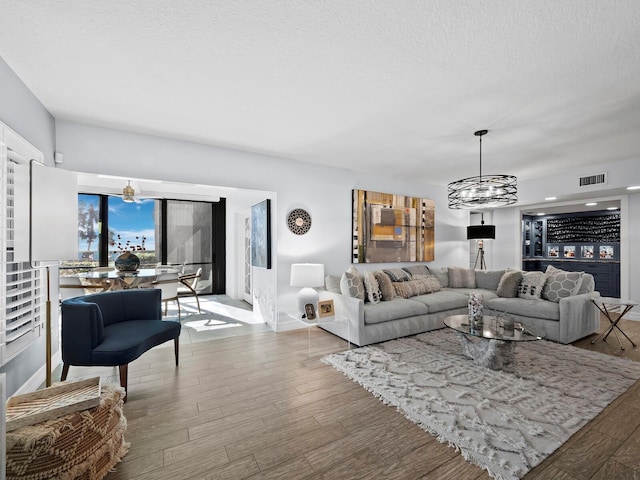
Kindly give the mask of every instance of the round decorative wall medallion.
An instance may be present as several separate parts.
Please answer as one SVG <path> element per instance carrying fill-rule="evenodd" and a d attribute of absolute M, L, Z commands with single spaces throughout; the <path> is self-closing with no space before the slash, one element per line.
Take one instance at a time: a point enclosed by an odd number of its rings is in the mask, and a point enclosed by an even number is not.
<path fill-rule="evenodd" d="M 302 235 L 308 232 L 311 226 L 311 218 L 309 214 L 306 210 L 302 209 L 294 209 L 288 214 L 287 219 L 287 225 L 290 231 L 298 235 Z"/>

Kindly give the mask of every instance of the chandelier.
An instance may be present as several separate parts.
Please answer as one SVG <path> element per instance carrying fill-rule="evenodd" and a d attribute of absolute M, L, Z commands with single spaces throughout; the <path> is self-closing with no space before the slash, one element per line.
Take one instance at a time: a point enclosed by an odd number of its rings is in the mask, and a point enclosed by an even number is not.
<path fill-rule="evenodd" d="M 510 175 L 482 175 L 482 136 L 488 133 L 488 130 L 479 130 L 473 134 L 479 137 L 480 143 L 480 167 L 479 176 L 470 177 L 455 181 L 448 184 L 448 207 L 454 209 L 489 208 L 510 205 L 517 202 L 517 177 Z"/>

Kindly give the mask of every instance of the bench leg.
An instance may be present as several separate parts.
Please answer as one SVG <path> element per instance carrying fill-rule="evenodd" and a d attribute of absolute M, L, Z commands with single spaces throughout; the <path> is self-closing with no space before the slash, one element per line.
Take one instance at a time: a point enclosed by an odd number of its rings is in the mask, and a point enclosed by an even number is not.
<path fill-rule="evenodd" d="M 174 339 L 174 346 L 175 358 L 175 362 L 176 366 L 178 366 L 179 360 L 179 339 L 178 337 Z"/>
<path fill-rule="evenodd" d="M 128 364 L 124 364 L 119 366 L 120 381 L 120 385 L 125 389 L 125 394 L 124 403 L 126 403 L 128 395 L 127 395 L 128 373 Z"/>

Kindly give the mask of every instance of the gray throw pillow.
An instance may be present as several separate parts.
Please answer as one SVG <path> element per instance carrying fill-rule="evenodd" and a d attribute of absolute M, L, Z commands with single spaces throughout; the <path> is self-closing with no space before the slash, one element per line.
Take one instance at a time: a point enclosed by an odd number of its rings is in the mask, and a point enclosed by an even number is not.
<path fill-rule="evenodd" d="M 506 270 L 492 270 L 488 271 L 484 270 L 476 270 L 475 273 L 476 288 L 486 289 L 491 290 L 497 290 L 500 281 L 502 277 Z"/>
<path fill-rule="evenodd" d="M 382 300 L 385 301 L 391 300 L 396 297 L 395 290 L 391 281 L 389 277 L 381 270 L 373 272 L 378 282 L 379 287 L 382 294 Z"/>
<path fill-rule="evenodd" d="M 448 273 L 449 279 L 448 286 L 451 288 L 476 288 L 476 282 L 475 271 L 472 269 L 468 269 L 457 267 L 448 267 Z"/>
<path fill-rule="evenodd" d="M 541 299 L 542 290 L 546 280 L 546 273 L 535 271 L 533 272 L 527 272 L 523 273 L 522 280 L 518 289 L 518 297 L 520 298 L 537 300 Z"/>
<path fill-rule="evenodd" d="M 523 275 L 522 271 L 516 270 L 507 270 L 502 276 L 499 282 L 496 293 L 499 297 L 510 298 L 514 298 L 518 296 L 518 289 L 520 285 Z"/>
<path fill-rule="evenodd" d="M 327 275 L 325 278 L 325 288 L 330 292 L 337 293 L 341 293 L 340 284 L 341 278 L 337 276 L 331 275 Z"/>

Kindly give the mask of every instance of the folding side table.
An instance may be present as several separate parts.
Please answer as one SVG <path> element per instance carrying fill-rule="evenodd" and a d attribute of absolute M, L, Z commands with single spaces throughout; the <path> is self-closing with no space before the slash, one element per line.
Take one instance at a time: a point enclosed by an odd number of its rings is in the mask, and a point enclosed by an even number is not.
<path fill-rule="evenodd" d="M 618 335 L 618 331 L 636 348 L 636 344 L 617 326 L 619 322 L 633 307 L 638 305 L 637 301 L 622 299 L 611 297 L 597 297 L 591 299 L 592 303 L 603 313 L 610 323 L 610 326 L 602 331 L 591 343 L 594 344 L 597 340 L 601 338 L 605 341 L 612 331 L 618 340 L 621 349 L 625 350 Z M 617 313 L 617 317 L 612 317 Z"/>

